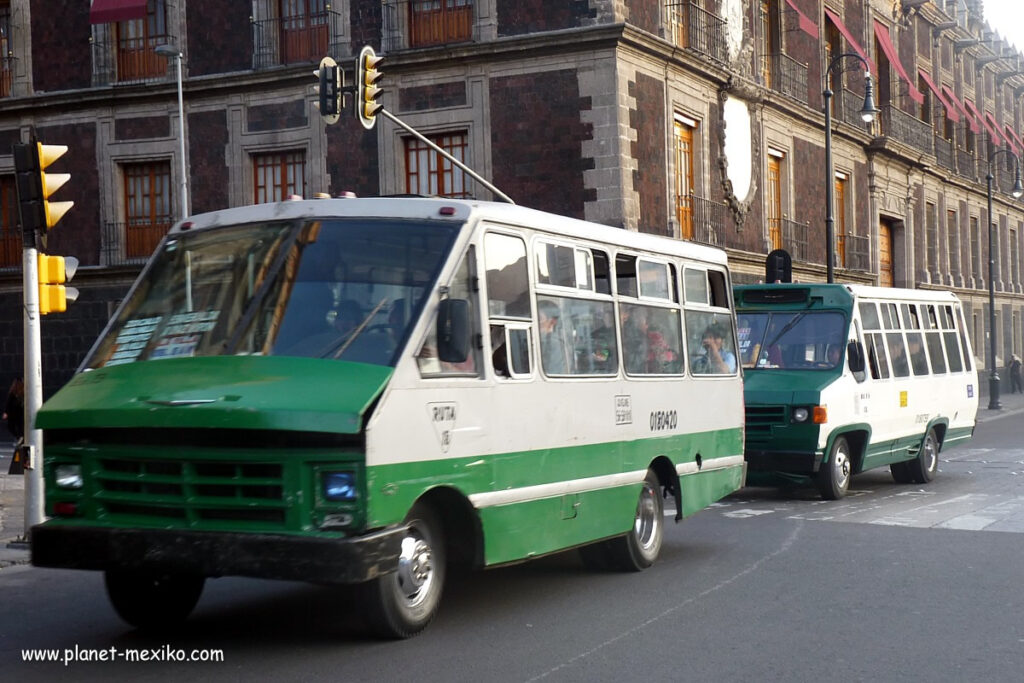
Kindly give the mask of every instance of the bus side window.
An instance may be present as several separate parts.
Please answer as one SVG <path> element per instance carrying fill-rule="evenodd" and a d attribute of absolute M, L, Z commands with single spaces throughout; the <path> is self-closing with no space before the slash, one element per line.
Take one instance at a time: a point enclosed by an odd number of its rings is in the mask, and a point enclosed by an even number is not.
<path fill-rule="evenodd" d="M 874 330 L 881 329 L 880 322 L 876 305 L 872 302 L 860 302 L 859 307 L 860 313 L 863 324 L 864 330 Z"/>
<path fill-rule="evenodd" d="M 716 307 L 725 308 L 729 308 L 728 288 L 726 284 L 726 278 L 724 272 L 712 270 L 708 270 L 708 278 L 711 296 L 710 305 Z"/>
<path fill-rule="evenodd" d="M 901 333 L 895 332 L 886 334 L 886 339 L 892 366 L 893 375 L 896 377 L 906 377 L 910 375 L 910 370 L 904 345 L 903 337 Z"/>
<path fill-rule="evenodd" d="M 528 378 L 531 373 L 531 361 L 529 339 L 529 326 L 510 324 L 492 324 L 490 328 L 492 355 L 492 364 L 495 374 L 499 378 L 511 378 L 515 379 Z"/>
<path fill-rule="evenodd" d="M 616 291 L 619 296 L 637 297 L 638 293 L 636 264 L 637 260 L 635 256 L 625 255 L 617 255 L 615 261 Z"/>
<path fill-rule="evenodd" d="M 910 366 L 914 371 L 914 375 L 919 376 L 928 374 L 928 359 L 924 353 L 924 344 L 920 332 L 907 332 L 907 345 L 910 355 Z"/>
<path fill-rule="evenodd" d="M 889 376 L 889 371 L 884 349 L 884 341 L 881 333 L 866 333 L 865 338 L 867 349 L 868 362 L 873 379 L 887 379 Z"/>

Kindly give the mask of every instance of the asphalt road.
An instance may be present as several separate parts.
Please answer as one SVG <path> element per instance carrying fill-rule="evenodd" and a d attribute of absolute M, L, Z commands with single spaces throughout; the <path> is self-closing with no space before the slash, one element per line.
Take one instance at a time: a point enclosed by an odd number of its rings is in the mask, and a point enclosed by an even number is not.
<path fill-rule="evenodd" d="M 424 634 L 408 641 L 382 642 L 364 638 L 345 592 L 322 587 L 237 579 L 212 580 L 185 630 L 162 636 L 143 636 L 122 624 L 107 605 L 99 574 L 17 567 L 0 570 L 0 671 L 5 680 L 179 680 L 185 676 L 207 680 L 622 681 L 636 680 L 793 681 L 1019 681 L 1024 667 L 1024 474 L 1023 421 L 1018 415 L 983 423 L 969 446 L 946 452 L 939 477 L 929 486 L 899 486 L 884 472 L 855 476 L 852 496 L 837 503 L 821 503 L 811 490 L 747 489 L 680 524 L 669 524 L 661 560 L 641 574 L 603 574 L 584 570 L 573 552 L 510 568 L 451 576 L 440 615 Z M 23 648 L 87 649 L 222 649 L 223 663 L 160 662 L 23 663 Z"/>

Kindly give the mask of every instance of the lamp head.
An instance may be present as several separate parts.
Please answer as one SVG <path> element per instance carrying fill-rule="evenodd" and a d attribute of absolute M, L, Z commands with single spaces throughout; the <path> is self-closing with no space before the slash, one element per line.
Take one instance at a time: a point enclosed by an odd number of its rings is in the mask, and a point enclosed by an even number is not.
<path fill-rule="evenodd" d="M 1017 171 L 1015 175 L 1015 182 L 1013 187 L 1011 193 L 1014 198 L 1020 198 L 1024 193 L 1024 185 L 1022 185 L 1021 171 L 1018 165 Z"/>
<path fill-rule="evenodd" d="M 870 72 L 865 72 L 865 98 L 864 103 L 860 111 L 860 115 L 864 123 L 871 123 L 879 112 L 874 102 L 873 93 L 873 84 Z"/>
<path fill-rule="evenodd" d="M 159 55 L 167 57 L 182 57 L 181 53 L 176 46 L 169 44 L 163 44 L 155 47 L 154 52 Z"/>

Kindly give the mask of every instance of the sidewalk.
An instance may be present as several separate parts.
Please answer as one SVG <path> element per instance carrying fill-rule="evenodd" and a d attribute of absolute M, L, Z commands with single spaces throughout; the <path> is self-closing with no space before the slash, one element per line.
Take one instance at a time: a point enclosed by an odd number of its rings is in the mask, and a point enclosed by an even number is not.
<path fill-rule="evenodd" d="M 25 564 L 29 563 L 29 553 L 27 545 L 8 546 L 14 541 L 24 534 L 24 477 L 20 475 L 7 475 L 12 457 L 13 443 L 0 441 L 0 570 L 11 565 Z"/>

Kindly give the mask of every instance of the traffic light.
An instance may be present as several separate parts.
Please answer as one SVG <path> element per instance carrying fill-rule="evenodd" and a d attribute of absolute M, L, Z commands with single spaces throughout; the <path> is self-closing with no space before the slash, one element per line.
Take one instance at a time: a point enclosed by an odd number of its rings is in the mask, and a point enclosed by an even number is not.
<path fill-rule="evenodd" d="M 315 105 L 319 110 L 322 117 L 327 124 L 333 124 L 338 121 L 343 104 L 343 87 L 344 75 L 342 70 L 331 57 L 324 57 L 321 61 L 318 70 L 314 71 L 314 75 L 318 77 L 320 83 L 314 87 L 314 92 L 318 93 L 319 98 Z"/>
<path fill-rule="evenodd" d="M 367 130 L 374 128 L 377 113 L 384 107 L 378 101 L 382 94 L 382 90 L 375 85 L 384 76 L 377 68 L 383 58 L 377 56 L 370 46 L 363 47 L 356 60 L 356 81 L 357 87 L 356 116 Z"/>
<path fill-rule="evenodd" d="M 41 253 L 38 256 L 39 303 L 39 315 L 67 311 L 67 302 L 76 300 L 79 293 L 75 287 L 66 287 L 65 283 L 73 277 L 77 269 L 79 262 L 77 258 L 49 255 Z"/>
<path fill-rule="evenodd" d="M 55 225 L 74 204 L 73 201 L 50 201 L 49 197 L 70 179 L 70 173 L 46 173 L 46 168 L 68 151 L 68 147 L 63 145 L 46 145 L 34 140 L 29 143 L 16 143 L 12 147 L 15 164 L 16 180 L 23 233 L 26 245 L 31 242 L 45 245 L 46 232 Z"/>

